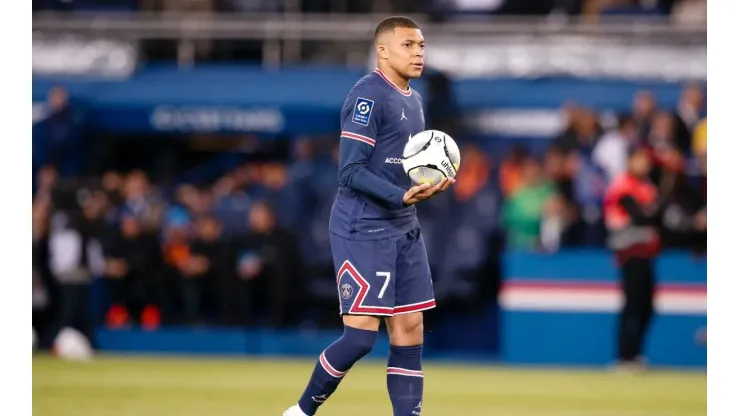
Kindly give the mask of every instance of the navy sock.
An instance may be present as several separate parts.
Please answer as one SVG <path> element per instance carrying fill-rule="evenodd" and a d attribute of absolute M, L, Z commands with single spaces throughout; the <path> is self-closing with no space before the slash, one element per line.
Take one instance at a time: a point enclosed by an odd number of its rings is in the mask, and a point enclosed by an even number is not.
<path fill-rule="evenodd" d="M 344 376 L 354 363 L 371 351 L 377 336 L 377 331 L 363 330 L 345 326 L 343 335 L 321 353 L 310 380 L 298 403 L 302 411 L 308 415 L 314 415 L 318 408 L 336 389 Z"/>
<path fill-rule="evenodd" d="M 400 347 L 391 345 L 388 361 L 387 374 L 387 387 L 393 409 L 393 416 L 420 416 L 423 396 L 422 345 Z"/>

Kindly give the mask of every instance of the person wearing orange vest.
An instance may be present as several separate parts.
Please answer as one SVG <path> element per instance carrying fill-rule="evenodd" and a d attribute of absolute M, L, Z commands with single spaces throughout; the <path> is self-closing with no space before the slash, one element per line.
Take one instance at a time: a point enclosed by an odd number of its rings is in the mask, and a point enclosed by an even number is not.
<path fill-rule="evenodd" d="M 607 244 L 614 253 L 620 269 L 621 287 L 624 299 L 618 325 L 618 359 L 621 364 L 643 366 L 645 361 L 640 357 L 645 337 L 654 312 L 653 305 L 653 298 L 655 287 L 653 260 L 660 252 L 661 244 L 658 230 L 660 207 L 658 190 L 649 177 L 652 167 L 650 152 L 644 148 L 634 148 L 629 152 L 627 172 L 615 178 L 608 188 L 604 200 L 604 213 L 608 236 Z"/>

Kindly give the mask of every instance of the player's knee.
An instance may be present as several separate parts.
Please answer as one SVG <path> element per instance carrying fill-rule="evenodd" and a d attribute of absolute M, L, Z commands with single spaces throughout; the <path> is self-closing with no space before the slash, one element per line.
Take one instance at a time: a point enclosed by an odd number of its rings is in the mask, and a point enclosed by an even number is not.
<path fill-rule="evenodd" d="M 378 331 L 380 324 L 380 319 L 374 316 L 356 315 L 343 315 L 343 323 L 345 327 L 350 327 L 358 329 L 367 330 L 371 330 Z"/>
<path fill-rule="evenodd" d="M 392 344 L 398 346 L 405 346 L 418 345 L 423 343 L 423 318 L 421 313 L 411 313 L 413 314 L 398 315 L 393 317 L 388 320 L 389 337 Z"/>
<path fill-rule="evenodd" d="M 366 355 L 371 352 L 375 343 L 377 336 L 377 331 L 369 330 L 361 330 L 350 327 L 345 327 L 344 333 L 342 337 L 345 342 L 352 345 L 352 349 L 361 357 Z"/>

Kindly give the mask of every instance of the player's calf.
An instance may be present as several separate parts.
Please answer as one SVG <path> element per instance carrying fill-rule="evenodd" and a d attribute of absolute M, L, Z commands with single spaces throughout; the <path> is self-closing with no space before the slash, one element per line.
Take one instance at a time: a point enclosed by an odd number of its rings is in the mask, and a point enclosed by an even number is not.
<path fill-rule="evenodd" d="M 392 404 L 394 416 L 420 416 L 423 394 L 422 352 L 423 346 L 423 320 L 421 312 L 402 315 L 397 315 L 387 319 L 388 330 L 391 341 L 387 370 L 387 388 Z"/>
<path fill-rule="evenodd" d="M 377 324 L 374 330 L 361 329 L 345 326 L 343 335 L 321 353 L 310 380 L 298 403 L 301 411 L 307 415 L 314 415 L 320 405 L 326 401 L 336 389 L 344 376 L 355 363 L 371 351 L 377 337 Z"/>

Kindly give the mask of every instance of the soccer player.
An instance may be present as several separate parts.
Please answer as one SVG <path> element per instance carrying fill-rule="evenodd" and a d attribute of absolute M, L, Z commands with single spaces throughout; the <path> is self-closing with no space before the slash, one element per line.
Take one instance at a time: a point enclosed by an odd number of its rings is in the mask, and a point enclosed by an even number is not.
<path fill-rule="evenodd" d="M 381 318 L 385 318 L 391 343 L 387 369 L 387 387 L 395 416 L 417 416 L 421 414 L 423 391 L 422 356 L 423 334 L 423 311 L 436 307 L 425 245 L 422 239 L 414 205 L 445 190 L 454 183 L 454 179 L 447 179 L 434 186 L 427 184 L 412 186 L 400 163 L 404 147 L 410 137 L 425 130 L 422 98 L 409 85 L 410 79 L 421 77 L 424 61 L 424 39 L 418 26 L 407 17 L 390 17 L 380 22 L 375 31 L 377 69 L 359 80 L 347 96 L 341 114 L 339 188 L 330 217 L 329 231 L 344 329 L 343 335 L 321 353 L 310 380 L 297 405 L 284 412 L 284 416 L 314 415 L 321 404 L 330 397 L 354 363 L 370 352 L 376 340 Z"/>

